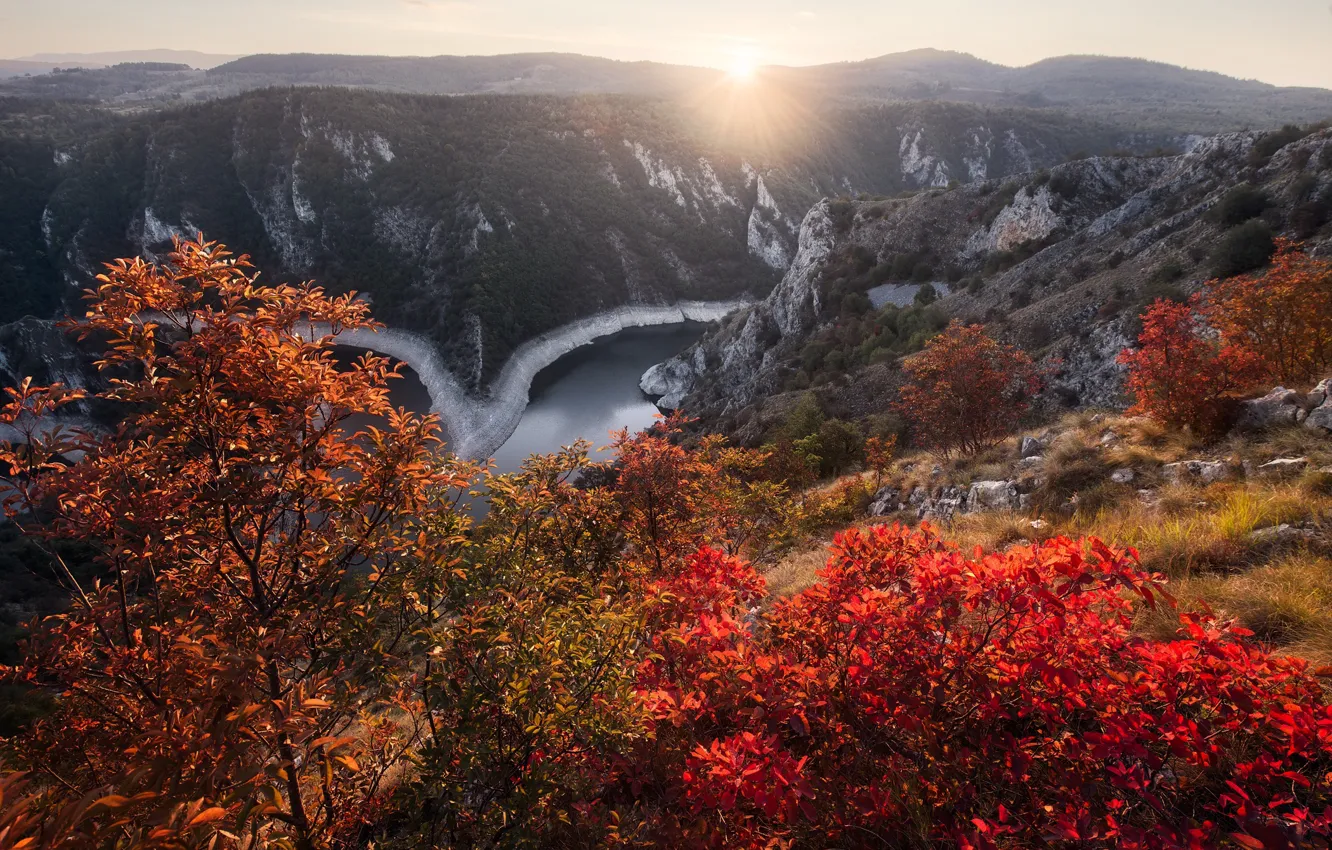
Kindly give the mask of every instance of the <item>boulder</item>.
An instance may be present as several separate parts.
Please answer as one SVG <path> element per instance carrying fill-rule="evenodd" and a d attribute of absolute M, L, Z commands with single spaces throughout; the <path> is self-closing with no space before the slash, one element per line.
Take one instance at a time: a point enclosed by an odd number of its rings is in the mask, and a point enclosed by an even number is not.
<path fill-rule="evenodd" d="M 1261 529 L 1250 533 L 1249 540 L 1253 543 L 1259 545 L 1281 545 L 1300 542 L 1307 542 L 1313 539 L 1315 534 L 1312 530 L 1293 526 L 1289 524 L 1283 524 L 1278 526 Z"/>
<path fill-rule="evenodd" d="M 1309 460 L 1306 456 L 1301 458 L 1289 458 L 1277 459 L 1261 465 L 1257 467 L 1256 472 L 1260 477 L 1277 480 L 1293 478 L 1303 473 L 1309 467 Z"/>
<path fill-rule="evenodd" d="M 1316 408 L 1325 404 L 1332 398 L 1332 378 L 1328 378 L 1319 383 L 1307 396 L 1308 403 L 1311 408 Z"/>
<path fill-rule="evenodd" d="M 885 487 L 876 494 L 869 507 L 869 514 L 873 517 L 881 517 L 896 513 L 904 508 L 900 495 L 900 491 L 891 487 Z"/>
<path fill-rule="evenodd" d="M 970 513 L 985 511 L 1001 511 L 1018 510 L 1021 506 L 1021 499 L 1016 483 L 1011 481 L 982 481 L 972 485 L 966 499 L 964 511 Z"/>
<path fill-rule="evenodd" d="M 1024 436 L 1021 440 L 1019 450 L 1021 459 L 1028 459 L 1042 456 L 1045 452 L 1047 447 L 1044 442 L 1037 438 L 1029 436 Z"/>
<path fill-rule="evenodd" d="M 1040 456 L 1024 458 L 1018 462 L 1017 467 L 1021 471 L 1038 471 L 1044 468 L 1045 458 Z"/>
<path fill-rule="evenodd" d="M 1136 474 L 1134 470 L 1129 468 L 1122 468 L 1112 472 L 1110 476 L 1110 481 L 1117 484 L 1128 484 L 1134 481 Z"/>
<path fill-rule="evenodd" d="M 1306 428 L 1323 432 L 1332 432 L 1332 378 L 1321 383 L 1310 395 L 1310 399 L 1320 399 L 1318 406 L 1309 412 L 1303 423 Z"/>
<path fill-rule="evenodd" d="M 1254 433 L 1276 427 L 1293 425 L 1299 422 L 1301 412 L 1305 410 L 1309 400 L 1303 393 L 1278 387 L 1264 397 L 1242 402 L 1234 430 L 1243 433 Z"/>
<path fill-rule="evenodd" d="M 949 523 L 963 508 L 968 496 L 968 492 L 958 487 L 949 486 L 940 489 L 938 495 L 924 500 L 917 510 L 917 515 L 920 520 L 942 523 Z"/>
<path fill-rule="evenodd" d="M 1236 468 L 1226 462 L 1193 460 L 1164 465 L 1162 472 L 1165 479 L 1173 483 L 1196 483 L 1209 484 L 1234 478 L 1237 474 Z"/>

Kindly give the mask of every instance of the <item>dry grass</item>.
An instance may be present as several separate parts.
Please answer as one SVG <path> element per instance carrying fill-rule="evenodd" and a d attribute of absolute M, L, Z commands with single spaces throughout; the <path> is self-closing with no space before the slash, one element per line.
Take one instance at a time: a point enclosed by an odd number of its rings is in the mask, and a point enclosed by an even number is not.
<path fill-rule="evenodd" d="M 1332 465 L 1332 440 L 1303 428 L 1290 428 L 1255 437 L 1235 438 L 1210 447 L 1144 419 L 1084 413 L 1067 416 L 1049 430 L 1061 436 L 1046 450 L 1044 464 L 1020 473 L 1028 483 L 1040 478 L 1032 513 L 996 512 L 959 516 L 943 533 L 967 552 L 978 546 L 989 552 L 1057 536 L 1095 536 L 1113 545 L 1136 548 L 1146 569 L 1166 575 L 1183 610 L 1208 609 L 1253 631 L 1256 639 L 1275 649 L 1332 665 L 1332 521 L 1332 474 L 1319 470 Z M 916 486 L 965 485 L 977 481 L 1016 478 L 1019 438 L 1013 438 L 978 457 L 941 460 L 921 453 L 900 458 L 882 482 L 906 494 Z M 1309 457 L 1311 470 L 1296 482 L 1234 481 L 1204 486 L 1165 482 L 1161 466 L 1188 459 L 1213 459 L 1260 464 L 1279 457 Z M 780 560 L 766 575 L 774 598 L 792 595 L 812 585 L 827 558 L 827 534 L 820 532 Z M 1179 622 L 1172 612 L 1142 610 L 1137 625 L 1141 633 L 1162 639 L 1174 638 Z M 1253 532 L 1287 523 L 1302 525 L 1315 531 L 1310 543 L 1254 539 Z M 1110 483 L 1111 471 L 1131 468 L 1136 475 L 1130 484 Z M 860 522 L 913 521 L 912 516 Z M 1102 441 L 1107 431 L 1113 431 L 1119 439 Z M 1044 520 L 1039 529 L 1032 526 L 1036 516 Z"/>
<path fill-rule="evenodd" d="M 816 574 L 827 563 L 828 551 L 826 545 L 793 552 L 785 556 L 771 569 L 764 574 L 771 599 L 776 599 L 794 596 L 817 582 Z"/>
<path fill-rule="evenodd" d="M 1332 559 L 1303 551 L 1286 554 L 1268 563 L 1240 574 L 1200 576 L 1173 583 L 1171 589 L 1182 610 L 1209 610 L 1224 620 L 1234 620 L 1254 633 L 1254 639 L 1279 652 L 1303 657 L 1318 665 L 1332 663 Z M 1161 639 L 1173 638 L 1176 624 L 1168 611 L 1142 613 L 1137 627 L 1146 634 Z"/>

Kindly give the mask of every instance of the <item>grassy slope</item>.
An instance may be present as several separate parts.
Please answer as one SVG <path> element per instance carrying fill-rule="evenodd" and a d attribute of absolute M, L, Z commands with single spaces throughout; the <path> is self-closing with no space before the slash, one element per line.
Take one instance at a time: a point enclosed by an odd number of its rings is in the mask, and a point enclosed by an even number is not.
<path fill-rule="evenodd" d="M 1032 489 L 1033 507 L 1029 512 L 991 512 L 958 517 L 942 531 L 965 550 L 977 546 L 994 551 L 1016 543 L 1060 536 L 1096 536 L 1112 544 L 1137 548 L 1145 568 L 1165 574 L 1183 610 L 1210 609 L 1223 619 L 1236 619 L 1263 643 L 1322 665 L 1332 663 L 1332 474 L 1318 471 L 1332 464 L 1332 440 L 1300 427 L 1204 446 L 1143 419 L 1079 413 L 1068 417 L 1051 430 L 1059 434 L 1046 453 L 1042 486 Z M 1018 437 L 979 458 L 942 463 L 941 475 L 933 476 L 934 459 L 917 453 L 900 458 L 883 483 L 906 488 L 929 482 L 958 484 L 1012 477 Z M 1255 475 L 1205 486 L 1167 482 L 1161 474 L 1161 465 L 1181 460 L 1205 459 L 1254 464 L 1290 457 L 1308 457 L 1310 470 L 1294 480 L 1268 480 Z M 826 541 L 811 539 L 788 554 L 766 573 L 774 595 L 790 595 L 812 584 L 825 558 Z M 1167 639 L 1173 632 L 1164 619 L 1145 615 L 1139 624 L 1144 634 Z M 1253 533 L 1284 524 L 1296 527 L 1281 541 Z M 1124 485 L 1109 482 L 1110 472 L 1127 468 L 1135 470 L 1135 480 Z M 861 525 L 895 521 L 916 522 L 914 514 L 862 520 Z M 1120 438 L 1101 444 L 1107 431 Z"/>

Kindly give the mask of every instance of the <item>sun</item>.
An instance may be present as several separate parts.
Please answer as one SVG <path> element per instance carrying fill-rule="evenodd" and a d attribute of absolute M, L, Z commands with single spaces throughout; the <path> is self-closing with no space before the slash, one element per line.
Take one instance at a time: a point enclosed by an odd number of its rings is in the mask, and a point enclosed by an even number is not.
<path fill-rule="evenodd" d="M 752 57 L 744 56 L 737 56 L 732 61 L 727 71 L 728 75 L 733 81 L 740 82 L 748 82 L 752 80 L 756 71 L 756 63 Z"/>

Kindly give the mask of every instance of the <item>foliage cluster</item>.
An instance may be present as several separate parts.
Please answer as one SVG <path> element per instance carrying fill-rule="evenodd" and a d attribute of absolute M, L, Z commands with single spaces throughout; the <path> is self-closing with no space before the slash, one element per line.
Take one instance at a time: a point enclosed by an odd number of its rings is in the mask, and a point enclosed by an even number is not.
<path fill-rule="evenodd" d="M 979 325 L 964 325 L 956 320 L 941 334 L 928 342 L 920 353 L 904 362 L 908 382 L 901 390 L 898 409 L 910 422 L 915 443 L 947 457 L 955 453 L 974 455 L 998 443 L 1015 429 L 1042 384 L 1042 376 L 1028 355 L 1014 347 L 996 341 Z"/>
<path fill-rule="evenodd" d="M 1279 239 L 1271 266 L 1263 272 L 1214 281 L 1187 303 L 1158 300 L 1145 312 L 1137 349 L 1123 352 L 1119 362 L 1128 368 L 1127 388 L 1136 401 L 1133 410 L 1175 427 L 1188 428 L 1200 434 L 1215 435 L 1227 425 L 1229 413 L 1238 395 L 1260 380 L 1280 381 L 1288 385 L 1320 377 L 1332 362 L 1332 263 L 1307 256 L 1299 244 Z"/>
<path fill-rule="evenodd" d="M 1332 709 L 1304 663 L 1272 657 L 1208 617 L 1184 616 L 1169 641 L 1136 638 L 1130 623 L 1141 607 L 1169 609 L 1170 598 L 1130 551 L 1067 539 L 967 556 L 926 528 L 883 527 L 840 535 L 816 586 L 774 606 L 749 559 L 780 543 L 794 522 L 780 454 L 728 448 L 716 438 L 686 449 L 675 425 L 617 441 L 614 467 L 592 467 L 585 446 L 528 462 L 519 474 L 482 479 L 491 510 L 474 524 L 459 504 L 479 472 L 439 451 L 434 423 L 387 408 L 388 363 L 372 356 L 341 368 L 308 322 L 372 328 L 364 303 L 305 287 L 259 287 L 244 260 L 213 244 L 181 244 L 165 267 L 125 261 L 108 268 L 83 324 L 108 338 L 107 363 L 139 367 L 106 393 L 132 410 L 124 428 L 109 438 L 39 433 L 33 420 L 79 395 L 63 387 L 19 387 L 5 413 L 28 440 L 5 448 L 14 517 L 45 539 L 75 539 L 95 548 L 105 581 L 65 575 L 73 606 L 37 627 L 27 658 L 5 672 L 58 694 L 52 713 L 3 747 L 8 763 L 27 772 L 0 777 L 0 834 L 8 847 L 39 848 L 478 846 L 748 847 L 796 846 L 1021 847 L 1056 840 L 1100 847 L 1180 847 L 1315 842 L 1332 836 Z M 921 358 L 959 369 L 976 348 L 982 369 L 1011 373 L 991 393 L 1005 395 L 1031 365 L 975 328 L 955 327 Z M 826 496 L 827 517 L 870 492 L 861 478 Z M 373 412 L 384 424 L 349 433 L 347 415 Z"/>

